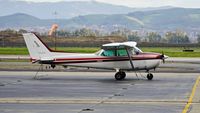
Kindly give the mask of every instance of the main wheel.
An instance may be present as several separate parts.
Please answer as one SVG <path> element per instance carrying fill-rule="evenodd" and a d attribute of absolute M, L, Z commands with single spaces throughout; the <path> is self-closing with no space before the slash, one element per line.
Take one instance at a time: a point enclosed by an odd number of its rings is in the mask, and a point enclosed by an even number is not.
<path fill-rule="evenodd" d="M 153 78 L 153 74 L 152 73 L 148 73 L 147 75 L 147 79 L 150 80 L 154 79 Z"/>
<path fill-rule="evenodd" d="M 115 75 L 115 79 L 118 80 L 122 80 L 126 77 L 126 73 L 124 72 L 117 72 Z"/>

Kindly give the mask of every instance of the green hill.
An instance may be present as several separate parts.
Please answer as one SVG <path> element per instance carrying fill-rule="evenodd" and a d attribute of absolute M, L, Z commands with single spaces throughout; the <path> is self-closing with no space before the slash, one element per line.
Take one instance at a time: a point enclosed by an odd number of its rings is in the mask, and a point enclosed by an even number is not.
<path fill-rule="evenodd" d="M 142 27 L 145 28 L 157 30 L 173 30 L 178 28 L 185 29 L 196 29 L 196 30 L 200 29 L 200 9 L 180 8 L 171 8 L 169 9 L 165 9 L 149 11 L 139 11 L 127 14 L 116 14 L 110 15 L 100 14 L 92 15 L 80 16 L 69 19 L 60 19 L 56 20 L 56 23 L 58 23 L 61 29 L 62 28 L 75 28 L 79 28 L 85 26 L 92 28 L 93 27 L 106 29 L 104 30 L 111 30 L 117 27 L 117 28 L 120 27 L 132 29 L 138 29 Z M 0 28 L 5 28 L 5 27 L 9 28 L 16 27 L 48 27 L 52 25 L 55 21 L 55 20 L 39 19 L 29 15 L 19 13 L 14 15 L 4 16 L 0 17 Z"/>
<path fill-rule="evenodd" d="M 200 9 L 194 9 L 176 8 L 171 8 L 173 9 L 158 10 L 154 11 L 142 12 L 136 12 L 127 14 L 129 15 L 129 16 L 137 18 L 143 22 L 146 28 L 147 27 L 157 29 L 167 29 L 165 28 L 171 29 L 176 28 L 199 27 L 200 23 Z"/>

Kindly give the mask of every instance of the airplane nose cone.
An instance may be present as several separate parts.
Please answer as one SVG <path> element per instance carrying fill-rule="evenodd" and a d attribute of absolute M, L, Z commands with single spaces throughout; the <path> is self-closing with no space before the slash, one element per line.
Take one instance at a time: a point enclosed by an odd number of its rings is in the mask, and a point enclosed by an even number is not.
<path fill-rule="evenodd" d="M 161 53 L 160 57 L 162 60 L 164 64 L 165 62 L 165 58 L 166 60 L 169 56 L 162 54 Z"/>
<path fill-rule="evenodd" d="M 165 59 L 169 58 L 169 56 L 165 55 L 162 57 Z"/>
<path fill-rule="evenodd" d="M 163 59 L 167 59 L 169 56 L 162 54 L 160 54 L 160 58 Z"/>

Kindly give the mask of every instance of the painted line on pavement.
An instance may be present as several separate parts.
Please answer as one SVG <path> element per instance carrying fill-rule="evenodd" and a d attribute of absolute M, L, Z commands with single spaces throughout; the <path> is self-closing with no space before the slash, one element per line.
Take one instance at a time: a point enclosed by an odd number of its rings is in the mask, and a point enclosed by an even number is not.
<path fill-rule="evenodd" d="M 192 91 L 186 105 L 182 112 L 183 113 L 187 113 L 190 108 L 191 105 L 196 91 L 196 89 L 198 85 L 200 80 L 200 75 L 196 80 L 195 84 L 193 86 Z"/>
<path fill-rule="evenodd" d="M 7 103 L 12 104 L 96 104 L 100 103 L 109 104 L 133 104 L 138 103 L 155 104 L 162 104 L 160 103 L 167 104 L 184 104 L 188 101 L 186 100 L 141 100 L 119 99 L 116 100 L 116 99 L 107 100 L 105 101 L 101 99 L 70 99 L 62 98 L 64 99 L 58 98 L 59 99 L 43 98 L 12 98 L 0 98 L 0 103 L 3 104 Z"/>

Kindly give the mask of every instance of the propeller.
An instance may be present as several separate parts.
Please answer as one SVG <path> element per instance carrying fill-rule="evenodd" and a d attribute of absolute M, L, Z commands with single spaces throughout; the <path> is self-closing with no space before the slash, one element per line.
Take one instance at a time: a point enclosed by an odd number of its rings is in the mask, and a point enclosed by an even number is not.
<path fill-rule="evenodd" d="M 163 62 L 164 63 L 165 63 L 165 59 L 169 57 L 165 55 L 163 51 L 162 52 L 161 58 Z"/>

